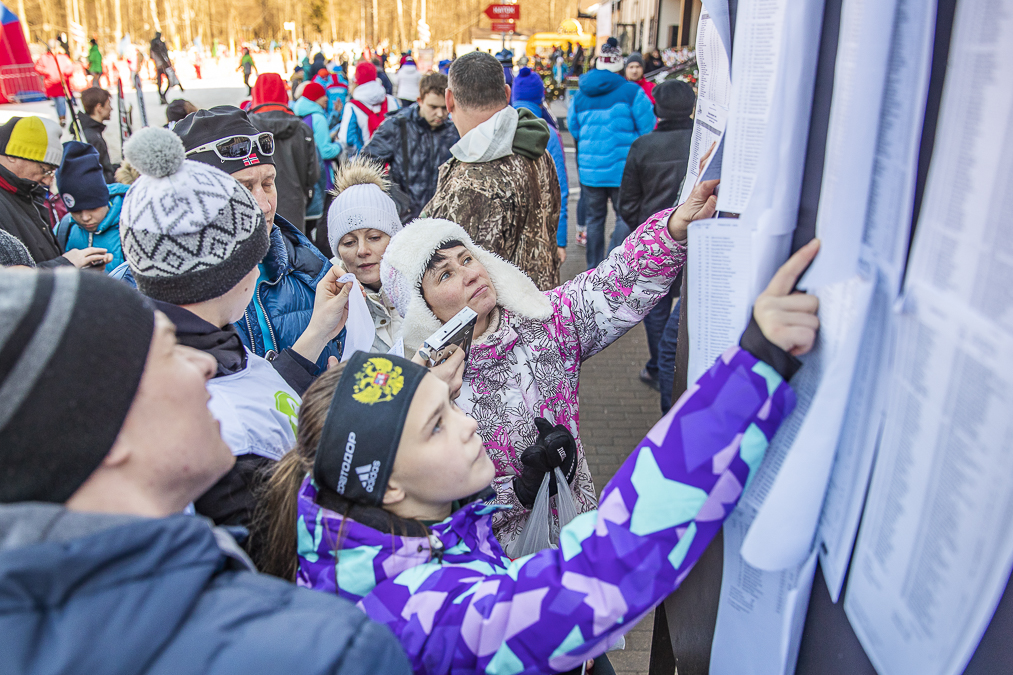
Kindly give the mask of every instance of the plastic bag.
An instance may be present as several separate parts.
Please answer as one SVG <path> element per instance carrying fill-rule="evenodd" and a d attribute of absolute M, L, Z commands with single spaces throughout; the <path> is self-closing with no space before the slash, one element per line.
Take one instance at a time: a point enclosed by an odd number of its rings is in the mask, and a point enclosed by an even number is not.
<path fill-rule="evenodd" d="M 562 528 L 578 515 L 577 505 L 564 475 L 559 467 L 555 467 L 554 471 L 557 487 L 556 504 L 559 523 L 559 528 Z M 558 529 L 556 539 L 558 540 Z"/>
<path fill-rule="evenodd" d="M 577 507 L 571 491 L 561 470 L 557 467 L 554 471 L 557 485 L 556 506 L 559 525 L 555 525 L 552 518 L 549 493 L 550 475 L 546 474 L 539 489 L 527 522 L 519 537 L 513 541 L 507 553 L 510 558 L 516 559 L 547 548 L 558 548 L 559 530 L 577 516 Z"/>
<path fill-rule="evenodd" d="M 546 474 L 538 491 L 531 511 L 523 531 L 511 544 L 507 553 L 510 558 L 516 559 L 552 546 L 550 538 L 550 531 L 551 515 L 549 509 L 549 493 L 550 475 Z"/>

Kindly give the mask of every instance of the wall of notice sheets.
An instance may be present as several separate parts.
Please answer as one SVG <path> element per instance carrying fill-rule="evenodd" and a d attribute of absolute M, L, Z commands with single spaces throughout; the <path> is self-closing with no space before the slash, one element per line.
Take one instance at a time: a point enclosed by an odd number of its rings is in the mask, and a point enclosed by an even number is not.
<path fill-rule="evenodd" d="M 723 572 L 709 668 L 713 675 L 794 673 L 817 563 L 834 603 L 840 603 L 868 661 L 880 675 L 954 675 L 964 671 L 995 612 L 1013 568 L 1013 0 L 957 0 L 955 13 L 940 25 L 934 0 L 842 0 L 816 224 L 823 249 L 799 285 L 820 297 L 821 334 L 793 383 L 800 404 L 773 441 L 763 466 L 724 528 Z M 825 0 L 737 0 L 705 0 L 698 29 L 699 99 L 686 195 L 699 176 L 721 178 L 717 218 L 690 227 L 688 275 L 690 382 L 704 370 L 744 329 L 753 300 L 798 242 L 796 235 Z M 927 174 L 923 125 L 934 57 L 937 71 L 945 73 Z M 941 30 L 948 36 L 948 53 L 941 63 L 937 47 Z M 699 158 L 713 148 L 707 166 L 697 167 Z"/>

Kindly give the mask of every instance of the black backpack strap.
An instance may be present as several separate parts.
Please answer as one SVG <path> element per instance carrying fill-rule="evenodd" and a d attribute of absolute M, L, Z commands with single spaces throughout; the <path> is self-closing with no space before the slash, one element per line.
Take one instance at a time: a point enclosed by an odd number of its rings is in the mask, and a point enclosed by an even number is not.
<path fill-rule="evenodd" d="M 56 230 L 56 237 L 60 252 L 66 252 L 71 228 L 73 224 L 73 220 L 71 219 L 66 222 L 66 227 L 61 226 L 62 223 L 58 223 Z"/>
<path fill-rule="evenodd" d="M 409 154 L 407 136 L 407 123 L 406 114 L 396 116 L 400 129 L 403 160 L 403 168 L 405 179 L 406 181 L 409 173 Z"/>

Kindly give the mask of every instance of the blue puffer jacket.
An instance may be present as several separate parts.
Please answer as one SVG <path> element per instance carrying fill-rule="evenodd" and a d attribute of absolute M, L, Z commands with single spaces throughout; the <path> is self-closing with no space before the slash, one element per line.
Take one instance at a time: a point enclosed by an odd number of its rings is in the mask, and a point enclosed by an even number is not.
<path fill-rule="evenodd" d="M 83 249 L 91 246 L 104 248 L 113 255 L 113 260 L 104 267 L 107 273 L 112 271 L 124 262 L 119 231 L 119 220 L 124 196 L 129 189 L 128 185 L 113 183 L 107 186 L 110 194 L 109 211 L 93 233 L 88 232 L 73 220 L 70 214 L 65 215 L 58 224 L 54 233 L 64 252 L 73 249 Z"/>
<path fill-rule="evenodd" d="M 570 102 L 567 121 L 571 133 L 577 145 L 578 170 L 581 184 L 594 187 L 619 187 L 630 147 L 637 138 L 650 132 L 656 124 L 656 118 L 650 101 L 639 86 L 626 80 L 619 74 L 604 70 L 593 70 L 579 78 L 579 90 Z"/>
<path fill-rule="evenodd" d="M 292 347 L 308 326 L 314 305 L 316 285 L 326 274 L 332 265 L 307 238 L 286 220 L 276 215 L 271 233 L 270 249 L 262 262 L 265 269 L 266 281 L 258 285 L 253 298 L 242 319 L 234 324 L 244 344 L 257 355 L 265 356 L 267 351 L 266 342 L 257 318 L 255 304 L 259 303 L 268 318 L 268 329 L 274 333 L 272 341 L 278 350 Z M 328 356 L 341 357 L 343 333 L 325 347 L 316 364 L 322 369 L 326 367 Z"/>
<path fill-rule="evenodd" d="M 388 629 L 373 622 L 345 600 L 253 572 L 232 539 L 222 532 L 215 533 L 205 520 L 182 514 L 161 519 L 73 512 L 54 504 L 26 503 L 0 506 L 0 661 L 4 674 L 83 673 L 170 675 L 250 675 L 282 673 L 350 675 L 411 672 L 402 648 Z"/>
<path fill-rule="evenodd" d="M 267 348 L 263 333 L 257 317 L 255 305 L 259 303 L 266 315 L 277 351 L 292 347 L 308 326 L 314 305 L 316 285 L 326 274 L 332 265 L 307 238 L 285 219 L 276 215 L 270 237 L 270 248 L 263 261 L 267 280 L 258 284 L 253 298 L 242 319 L 234 324 L 244 345 L 259 356 L 266 356 Z M 316 364 L 321 370 L 325 368 L 330 355 L 340 359 L 345 333 L 345 329 L 323 350 Z M 110 276 L 137 287 L 128 265 L 124 263 L 110 272 Z"/>
<path fill-rule="evenodd" d="M 560 216 L 557 228 L 557 246 L 567 247 L 568 203 L 569 190 L 564 148 L 558 133 L 553 125 L 549 124 L 550 138 L 546 148 L 552 158 L 555 167 L 560 188 L 561 201 Z M 534 102 L 525 100 L 515 100 L 512 104 L 514 108 L 526 108 L 543 119 L 545 114 L 544 107 Z"/>

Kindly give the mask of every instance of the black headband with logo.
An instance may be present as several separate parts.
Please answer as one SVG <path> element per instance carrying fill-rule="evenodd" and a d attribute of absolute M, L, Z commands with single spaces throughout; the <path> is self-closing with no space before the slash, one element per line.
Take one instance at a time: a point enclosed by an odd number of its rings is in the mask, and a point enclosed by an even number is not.
<path fill-rule="evenodd" d="M 394 462 L 400 438 L 415 390 L 429 370 L 403 358 L 385 354 L 371 354 L 358 351 L 347 362 L 332 399 L 317 450 L 313 473 L 316 483 L 331 489 L 353 502 L 373 506 L 381 505 Z"/>

